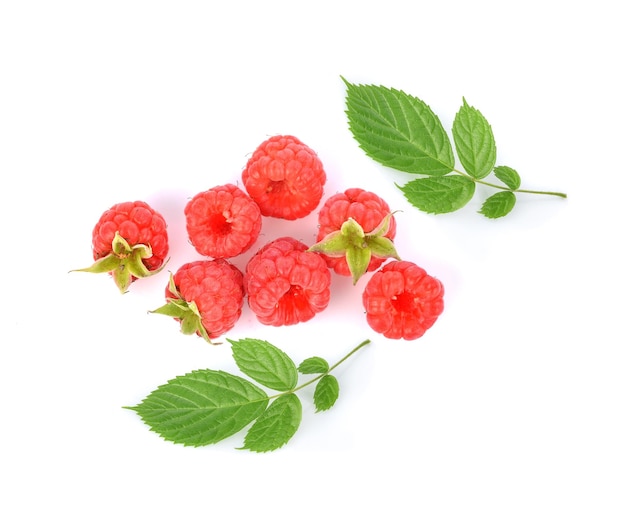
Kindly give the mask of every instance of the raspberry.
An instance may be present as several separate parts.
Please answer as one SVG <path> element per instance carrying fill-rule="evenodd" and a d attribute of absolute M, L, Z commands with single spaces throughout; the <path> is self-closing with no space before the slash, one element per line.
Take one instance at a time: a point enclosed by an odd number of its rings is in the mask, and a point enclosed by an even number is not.
<path fill-rule="evenodd" d="M 444 289 L 440 281 L 430 276 L 421 268 L 411 262 L 405 261 L 391 261 L 373 275 L 367 284 L 362 297 L 368 323 L 372 329 L 388 338 L 412 340 L 420 337 L 434 324 L 444 307 L 443 301 Z"/>
<path fill-rule="evenodd" d="M 248 193 L 259 206 L 264 216 L 293 220 L 304 217 L 311 213 L 321 201 L 326 175 L 321 161 L 313 150 L 293 136 L 278 135 L 267 139 L 254 151 L 242 173 L 242 180 Z"/>
<path fill-rule="evenodd" d="M 142 201 L 117 203 L 101 215 L 92 232 L 92 249 L 95 262 L 91 267 L 77 270 L 92 273 L 110 273 L 121 292 L 126 292 L 132 282 L 138 278 L 144 278 L 160 271 L 164 264 L 169 248 L 166 222 L 161 214 Z"/>
<path fill-rule="evenodd" d="M 349 188 L 343 192 L 334 195 L 326 200 L 319 212 L 317 242 L 310 250 L 321 252 L 329 267 L 340 275 L 353 277 L 354 284 L 364 272 L 377 270 L 387 257 L 399 259 L 392 242 L 396 233 L 396 223 L 387 203 L 375 193 L 358 188 Z"/>
<path fill-rule="evenodd" d="M 202 255 L 217 258 L 227 258 L 236 256 L 248 250 L 257 239 L 261 229 L 261 215 L 258 205 L 244 192 L 234 185 L 228 184 L 215 187 L 197 194 L 188 202 L 184 210 L 188 235 L 191 242 L 197 251 Z"/>
<path fill-rule="evenodd" d="M 247 264 L 244 281 L 248 296 L 248 304 L 261 323 L 274 326 L 291 325 L 309 320 L 327 307 L 330 297 L 330 272 L 320 255 L 307 251 L 307 245 L 289 237 L 282 237 L 267 244 L 256 253 Z"/>
<path fill-rule="evenodd" d="M 172 317 L 181 323 L 181 331 L 185 334 L 197 334 L 209 342 L 233 328 L 241 314 L 244 294 L 243 275 L 240 270 L 224 259 L 194 261 L 183 265 L 170 278 L 170 282 L 165 291 L 167 304 L 151 312 Z"/>

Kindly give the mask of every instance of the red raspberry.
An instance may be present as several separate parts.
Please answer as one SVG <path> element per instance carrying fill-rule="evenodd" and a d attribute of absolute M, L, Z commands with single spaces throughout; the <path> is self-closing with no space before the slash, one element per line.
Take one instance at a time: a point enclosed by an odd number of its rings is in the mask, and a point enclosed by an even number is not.
<path fill-rule="evenodd" d="M 227 258 L 236 256 L 248 250 L 257 239 L 261 230 L 262 220 L 258 205 L 244 192 L 234 185 L 226 184 L 209 189 L 194 196 L 187 204 L 184 211 L 186 218 L 186 225 L 189 238 L 196 250 L 202 255 L 217 258 Z"/>
<path fill-rule="evenodd" d="M 330 297 L 330 272 L 320 255 L 307 251 L 307 245 L 289 237 L 283 237 L 270 242 L 262 248 L 252 257 L 247 265 L 244 281 L 248 295 L 248 304 L 261 323 L 275 326 L 290 325 L 307 321 L 327 307 Z"/>
<path fill-rule="evenodd" d="M 368 271 L 374 271 L 389 257 L 398 258 L 392 243 L 396 233 L 396 222 L 387 203 L 375 193 L 358 188 L 350 188 L 342 193 L 335 194 L 326 200 L 319 212 L 317 242 L 311 249 L 324 254 L 323 256 L 330 268 L 340 275 L 353 277 L 355 283 L 361 275 Z M 348 221 L 354 221 L 350 226 Z"/>
<path fill-rule="evenodd" d="M 367 284 L 362 298 L 366 313 L 367 322 L 373 330 L 382 334 L 388 338 L 412 340 L 420 337 L 434 324 L 444 307 L 443 301 L 444 289 L 440 281 L 430 276 L 421 268 L 411 262 L 405 261 L 392 261 L 374 274 Z"/>
<path fill-rule="evenodd" d="M 311 213 L 321 201 L 326 175 L 321 161 L 313 150 L 293 136 L 277 135 L 266 140 L 255 150 L 242 173 L 242 180 L 249 194 L 259 206 L 263 215 L 291 220 L 301 218 Z"/>
<path fill-rule="evenodd" d="M 213 339 L 232 329 L 241 315 L 244 294 L 243 275 L 236 267 L 224 259 L 192 261 L 181 266 L 171 278 L 165 293 L 168 303 L 153 312 L 173 317 L 181 323 L 181 331 L 185 334 L 197 334 L 209 342 Z"/>
<path fill-rule="evenodd" d="M 109 272 L 122 293 L 126 291 L 134 279 L 147 277 L 160 271 L 164 264 L 169 248 L 165 221 L 162 215 L 142 201 L 118 203 L 104 212 L 93 229 L 92 238 L 93 257 L 96 262 L 90 267 L 78 271 L 97 273 Z"/>

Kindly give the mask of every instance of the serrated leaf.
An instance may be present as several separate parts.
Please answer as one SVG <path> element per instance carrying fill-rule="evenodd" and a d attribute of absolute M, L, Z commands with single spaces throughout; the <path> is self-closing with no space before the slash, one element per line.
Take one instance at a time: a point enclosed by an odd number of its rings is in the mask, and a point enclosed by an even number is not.
<path fill-rule="evenodd" d="M 298 371 L 303 374 L 316 374 L 325 373 L 329 370 L 329 366 L 328 362 L 324 359 L 320 357 L 315 356 L 306 359 L 300 363 L 298 367 Z"/>
<path fill-rule="evenodd" d="M 516 198 L 514 193 L 510 191 L 501 191 L 489 197 L 483 204 L 479 212 L 487 217 L 493 219 L 502 217 L 508 214 L 512 210 L 516 203 Z"/>
<path fill-rule="evenodd" d="M 355 85 L 344 80 L 347 87 L 346 112 L 352 134 L 366 154 L 383 165 L 401 171 L 425 175 L 445 175 L 454 169 L 454 157 L 450 140 L 439 119 L 423 101 L 399 90 L 373 85 Z"/>
<path fill-rule="evenodd" d="M 467 204 L 474 194 L 475 188 L 475 182 L 465 176 L 457 175 L 450 175 L 448 176 L 438 176 L 416 179 L 400 187 L 408 201 L 414 206 L 423 211 L 436 214 L 452 212 L 461 208 Z"/>
<path fill-rule="evenodd" d="M 137 406 L 129 408 L 135 411 L 148 426 L 166 440 L 189 446 L 201 446 L 216 443 L 240 431 L 263 413 L 268 403 L 267 394 L 248 380 L 225 372 L 205 369 L 196 371 L 174 378 L 152 392 Z"/>
<path fill-rule="evenodd" d="M 292 389 L 296 386 L 298 378 L 298 372 L 292 359 L 281 350 L 267 341 L 250 338 L 246 338 L 236 341 L 228 340 L 232 346 L 233 356 L 237 365 L 241 371 L 264 386 L 279 391 L 287 391 Z"/>
<path fill-rule="evenodd" d="M 302 417 L 302 407 L 299 397 L 293 393 L 288 393 L 282 395 L 275 399 L 267 409 L 256 421 L 250 428 L 245 436 L 243 449 L 258 452 L 266 452 L 275 450 L 286 444 L 293 436 L 299 427 Z"/>
<path fill-rule="evenodd" d="M 468 105 L 464 98 L 463 104 L 454 119 L 452 131 L 456 149 L 460 162 L 470 176 L 480 180 L 490 174 L 494 167 L 496 159 L 496 146 L 491 126 L 480 111 Z"/>
<path fill-rule="evenodd" d="M 339 384 L 337 379 L 332 375 L 327 374 L 322 377 L 316 386 L 314 393 L 314 402 L 317 412 L 330 409 L 334 404 L 338 398 L 339 394 Z"/>
<path fill-rule="evenodd" d="M 516 170 L 511 168 L 507 166 L 498 166 L 494 168 L 494 175 L 508 187 L 512 190 L 518 190 L 521 184 L 521 179 L 519 174 Z"/>

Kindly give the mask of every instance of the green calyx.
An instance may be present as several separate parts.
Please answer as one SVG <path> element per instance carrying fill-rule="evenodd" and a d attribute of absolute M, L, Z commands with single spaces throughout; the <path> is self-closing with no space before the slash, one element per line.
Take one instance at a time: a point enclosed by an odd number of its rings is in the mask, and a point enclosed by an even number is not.
<path fill-rule="evenodd" d="M 361 276 L 366 273 L 372 257 L 386 258 L 390 257 L 401 260 L 395 248 L 393 241 L 385 236 L 389 230 L 392 214 L 388 214 L 375 229 L 366 234 L 358 222 L 352 218 L 348 218 L 342 225 L 340 229 L 329 234 L 319 242 L 310 247 L 309 251 L 321 253 L 331 257 L 345 257 L 353 280 L 353 284 L 357 283 Z"/>
<path fill-rule="evenodd" d="M 114 281 L 121 293 L 125 293 L 135 278 L 145 278 L 161 271 L 166 263 L 158 269 L 151 271 L 144 265 L 143 259 L 152 257 L 152 248 L 148 245 L 140 244 L 132 246 L 117 232 L 112 242 L 112 250 L 110 254 L 97 260 L 93 265 L 87 268 L 73 270 L 78 272 L 99 273 L 111 273 Z"/>
<path fill-rule="evenodd" d="M 149 313 L 159 314 L 175 318 L 180 322 L 182 333 L 188 335 L 198 334 L 204 338 L 208 343 L 213 344 L 206 329 L 202 323 L 202 317 L 196 303 L 192 301 L 188 302 L 181 296 L 175 284 L 174 279 L 171 273 L 168 287 L 170 292 L 174 297 L 167 298 L 166 304 Z"/>

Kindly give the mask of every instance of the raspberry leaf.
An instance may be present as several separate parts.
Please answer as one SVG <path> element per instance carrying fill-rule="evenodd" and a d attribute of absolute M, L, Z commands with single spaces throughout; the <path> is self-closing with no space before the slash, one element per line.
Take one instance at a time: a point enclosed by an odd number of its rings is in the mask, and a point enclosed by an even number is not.
<path fill-rule="evenodd" d="M 521 179 L 517 171 L 507 166 L 498 166 L 494 168 L 494 175 L 501 181 L 511 190 L 515 191 L 520 188 L 521 183 Z"/>
<path fill-rule="evenodd" d="M 438 118 L 423 101 L 400 90 L 373 85 L 355 85 L 342 78 L 347 88 L 346 111 L 350 130 L 364 152 L 371 158 L 388 167 L 401 171 L 431 177 L 416 180 L 400 187 L 411 204 L 428 213 L 447 213 L 455 211 L 466 205 L 473 196 L 476 183 L 503 191 L 509 191 L 554 196 L 566 198 L 567 194 L 560 192 L 520 189 L 520 178 L 517 172 L 506 166 L 494 167 L 496 162 L 496 146 L 491 126 L 480 111 L 469 105 L 465 99 L 453 122 L 452 133 L 457 155 L 466 173 L 456 168 L 451 143 Z M 504 194 L 487 203 L 480 212 L 491 218 L 506 216 L 515 202 L 509 194 Z M 505 186 L 483 181 L 492 171 Z M 446 176 L 451 172 L 457 173 L 452 176 Z"/>
<path fill-rule="evenodd" d="M 479 212 L 488 218 L 492 218 L 493 219 L 502 217 L 508 214 L 512 210 L 516 203 L 516 198 L 514 193 L 510 191 L 501 191 L 490 196 L 483 204 Z"/>
<path fill-rule="evenodd" d="M 369 85 L 354 85 L 344 79 L 347 89 L 346 106 L 350 129 L 354 137 L 366 154 L 378 162 L 391 168 L 405 172 L 426 175 L 445 175 L 454 169 L 454 157 L 450 140 L 439 119 L 423 101 L 398 90 Z"/>
<path fill-rule="evenodd" d="M 327 374 L 320 379 L 314 391 L 314 402 L 317 412 L 330 409 L 335 403 L 339 395 L 339 384 L 337 379 L 332 375 Z"/>
<path fill-rule="evenodd" d="M 312 374 L 327 373 L 329 369 L 329 364 L 325 359 L 315 356 L 306 359 L 302 361 L 298 367 L 298 371 L 303 374 Z"/>
<path fill-rule="evenodd" d="M 314 356 L 304 360 L 299 367 L 303 373 L 322 372 L 314 378 L 270 397 L 260 388 L 248 380 L 226 372 L 207 369 L 195 371 L 173 379 L 153 391 L 139 405 L 125 408 L 135 411 L 148 426 L 166 440 L 185 445 L 196 446 L 214 444 L 242 430 L 252 423 L 244 439 L 243 449 L 258 452 L 273 451 L 285 445 L 298 430 L 302 417 L 302 404 L 295 392 L 317 382 L 313 400 L 318 412 L 332 407 L 337 399 L 339 391 L 337 379 L 329 373 L 371 341 L 364 340 L 330 368 L 324 359 Z M 286 355 L 278 349 L 264 341 L 247 338 L 236 342 L 230 341 L 236 351 L 233 355 L 240 359 L 245 368 L 250 359 L 249 354 L 259 351 L 265 362 L 269 358 L 278 360 L 274 368 L 282 370 Z"/>
<path fill-rule="evenodd" d="M 150 428 L 166 440 L 189 446 L 201 446 L 216 443 L 238 432 L 262 414 L 268 404 L 268 398 L 265 392 L 250 382 L 240 377 L 221 371 L 205 369 L 195 371 L 172 379 L 149 394 L 141 403 L 134 407 L 125 407 L 135 411 Z"/>
<path fill-rule="evenodd" d="M 293 436 L 299 427 L 302 417 L 302 405 L 300 400 L 296 394 L 292 393 L 287 393 L 278 396 L 249 429 L 244 440 L 244 446 L 240 449 L 245 449 L 256 452 L 266 452 L 278 449 L 286 444 Z"/>
<path fill-rule="evenodd" d="M 456 150 L 462 165 L 469 175 L 476 179 L 483 179 L 492 172 L 496 159 L 496 146 L 491 126 L 478 110 L 468 105 L 464 97 L 463 103 L 454 120 L 452 130 Z"/>
<path fill-rule="evenodd" d="M 400 187 L 408 201 L 414 206 L 423 211 L 435 214 L 453 212 L 465 206 L 471 199 L 475 190 L 475 185 L 474 181 L 463 176 L 459 175 L 451 175 L 447 176 L 433 177 L 416 179 Z"/>
<path fill-rule="evenodd" d="M 237 365 L 241 371 L 264 386 L 279 391 L 289 391 L 296 387 L 298 378 L 297 369 L 292 359 L 280 349 L 266 341 L 250 338 L 246 338 L 237 341 L 227 340 L 231 343 L 233 356 Z"/>

